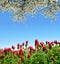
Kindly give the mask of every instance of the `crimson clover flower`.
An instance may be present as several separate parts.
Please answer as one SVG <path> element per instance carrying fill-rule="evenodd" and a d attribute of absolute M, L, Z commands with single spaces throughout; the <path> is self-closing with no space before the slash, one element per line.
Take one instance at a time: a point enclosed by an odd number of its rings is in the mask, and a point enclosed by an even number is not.
<path fill-rule="evenodd" d="M 28 52 L 28 58 L 32 57 L 31 56 L 30 52 L 29 54 Z"/>
<path fill-rule="evenodd" d="M 22 55 L 21 57 L 21 61 L 23 62 L 24 61 L 24 57 Z"/>
<path fill-rule="evenodd" d="M 46 51 L 47 49 L 45 44 L 43 47 L 43 51 Z"/>
<path fill-rule="evenodd" d="M 54 43 L 57 45 L 58 44 L 57 40 L 54 40 Z"/>
<path fill-rule="evenodd" d="M 56 59 L 52 56 L 51 59 L 53 61 Z"/>
<path fill-rule="evenodd" d="M 40 44 L 39 43 L 38 39 L 37 38 L 35 41 L 35 46 Z"/>
<path fill-rule="evenodd" d="M 52 49 L 52 44 L 51 43 L 47 44 L 49 45 L 49 49 Z"/>
<path fill-rule="evenodd" d="M 11 51 L 11 48 L 4 48 L 4 52 Z"/>
<path fill-rule="evenodd" d="M 20 49 L 20 43 L 17 44 L 17 49 Z"/>
<path fill-rule="evenodd" d="M 31 50 L 29 51 L 32 52 L 33 51 L 33 47 L 31 46 L 30 46 L 27 48 Z"/>
<path fill-rule="evenodd" d="M 4 55 L 2 55 L 1 54 L 0 59 L 3 59 L 4 57 Z"/>
<path fill-rule="evenodd" d="M 15 49 L 15 46 L 12 45 L 12 49 Z"/>

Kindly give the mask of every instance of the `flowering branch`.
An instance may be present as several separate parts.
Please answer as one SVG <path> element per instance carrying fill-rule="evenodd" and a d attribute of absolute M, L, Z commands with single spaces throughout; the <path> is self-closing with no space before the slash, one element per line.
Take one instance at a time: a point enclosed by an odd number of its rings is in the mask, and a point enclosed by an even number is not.
<path fill-rule="evenodd" d="M 3 12 L 7 10 L 9 11 L 13 11 L 13 15 L 12 13 L 13 18 L 16 18 L 14 19 L 19 20 L 24 19 L 25 16 L 24 15 L 25 13 L 30 14 L 35 14 L 38 9 L 39 11 L 39 12 L 45 16 L 50 17 L 55 19 L 56 17 L 56 12 L 57 14 L 60 10 L 60 2 L 57 0 L 0 0 L 0 8 Z"/>

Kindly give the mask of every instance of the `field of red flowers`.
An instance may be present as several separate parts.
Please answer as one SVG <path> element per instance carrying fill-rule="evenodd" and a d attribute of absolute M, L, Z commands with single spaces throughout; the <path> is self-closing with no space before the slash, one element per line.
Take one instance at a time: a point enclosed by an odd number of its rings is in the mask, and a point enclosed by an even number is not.
<path fill-rule="evenodd" d="M 60 42 L 59 42 L 56 40 L 49 42 L 50 41 L 43 42 L 39 42 L 37 38 L 34 43 L 35 43 L 35 48 L 31 47 L 33 46 L 29 46 L 27 45 L 29 44 L 27 40 L 26 42 L 21 44 L 19 42 L 17 45 L 17 50 L 16 50 L 14 45 L 11 46 L 11 48 L 8 48 L 0 49 L 0 64 L 60 64 Z"/>

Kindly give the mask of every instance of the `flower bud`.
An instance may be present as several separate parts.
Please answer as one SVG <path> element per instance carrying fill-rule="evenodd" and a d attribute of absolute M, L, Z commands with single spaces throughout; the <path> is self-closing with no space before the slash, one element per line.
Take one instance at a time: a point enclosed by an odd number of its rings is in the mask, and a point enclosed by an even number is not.
<path fill-rule="evenodd" d="M 29 52 L 28 54 L 28 58 L 30 58 L 31 54 Z"/>

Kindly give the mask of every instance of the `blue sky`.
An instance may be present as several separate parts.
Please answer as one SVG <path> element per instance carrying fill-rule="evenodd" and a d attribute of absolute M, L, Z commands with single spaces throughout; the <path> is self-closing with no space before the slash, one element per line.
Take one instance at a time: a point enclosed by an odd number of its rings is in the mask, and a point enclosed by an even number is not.
<path fill-rule="evenodd" d="M 17 43 L 21 42 L 20 43 L 27 41 L 26 40 L 30 41 L 28 42 L 30 43 L 28 44 L 33 46 L 34 44 L 34 40 L 37 39 L 40 41 L 44 41 L 45 43 L 46 40 L 51 41 L 56 40 L 60 41 L 60 20 L 58 17 L 56 21 L 51 22 L 51 20 L 47 18 L 46 18 L 43 16 L 39 14 L 36 14 L 33 18 L 29 15 L 26 15 L 26 17 L 27 19 L 25 24 L 21 23 L 23 22 L 20 23 L 14 22 L 11 17 L 11 14 L 7 12 L 3 13 L 2 12 L 0 9 L 0 48 L 9 47 L 11 47 L 11 45 L 15 45 L 16 47 Z M 57 15 L 60 16 L 60 14 Z"/>

